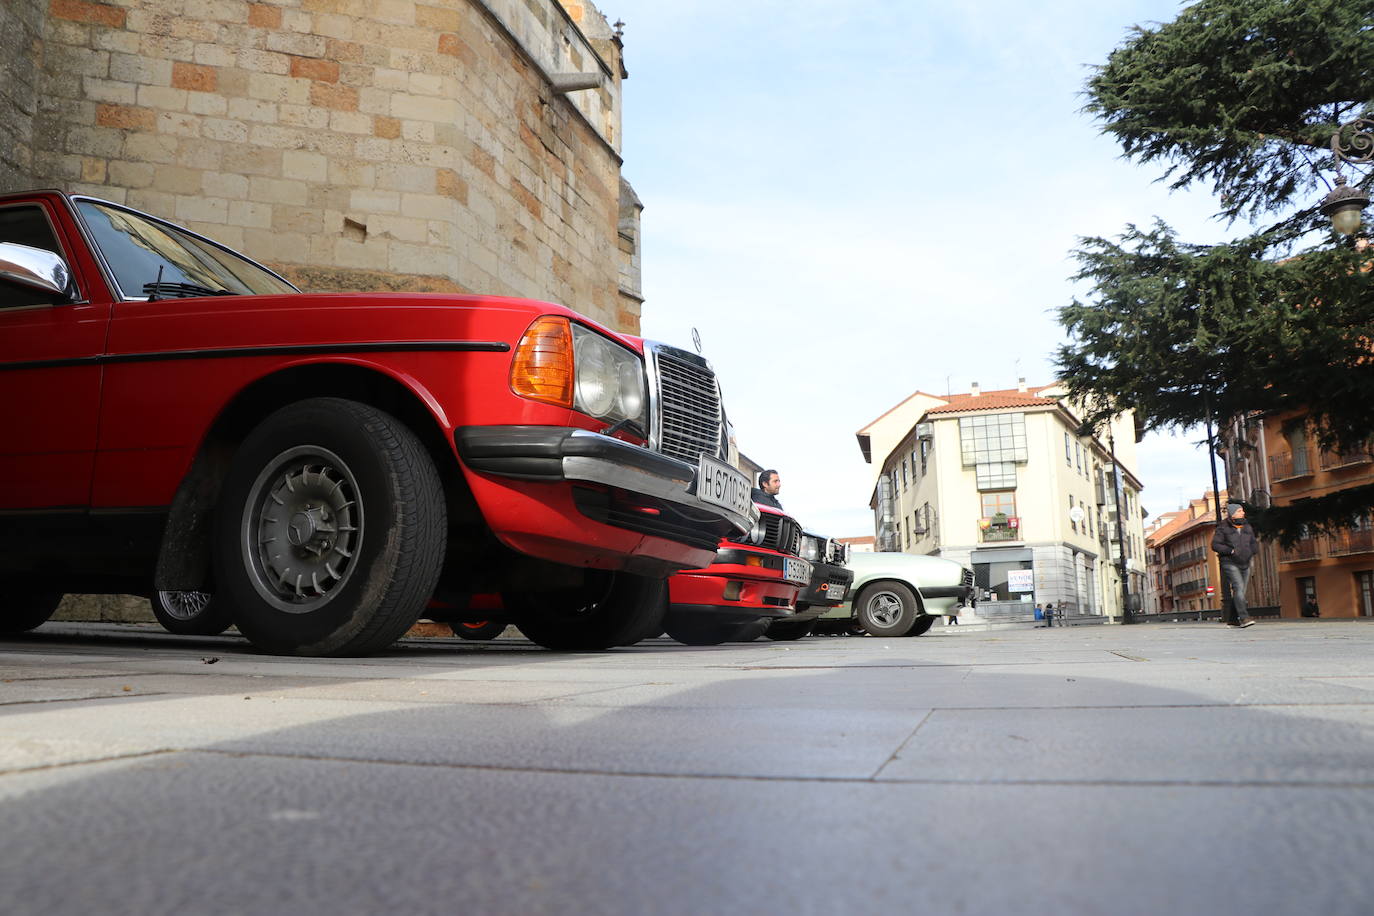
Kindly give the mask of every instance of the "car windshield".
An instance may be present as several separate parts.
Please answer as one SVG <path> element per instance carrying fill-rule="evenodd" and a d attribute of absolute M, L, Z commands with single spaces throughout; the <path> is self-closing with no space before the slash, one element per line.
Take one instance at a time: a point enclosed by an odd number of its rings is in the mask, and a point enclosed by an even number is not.
<path fill-rule="evenodd" d="M 131 211 L 90 200 L 78 200 L 76 206 L 113 274 L 124 299 L 232 295 L 280 294 L 298 292 L 293 286 L 265 269 L 230 251 L 171 226 Z"/>

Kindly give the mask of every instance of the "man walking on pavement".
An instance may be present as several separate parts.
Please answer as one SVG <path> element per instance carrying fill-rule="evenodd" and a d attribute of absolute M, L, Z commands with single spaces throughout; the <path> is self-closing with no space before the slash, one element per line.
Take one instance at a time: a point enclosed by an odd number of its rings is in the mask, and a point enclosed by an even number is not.
<path fill-rule="evenodd" d="M 752 499 L 756 503 L 782 510 L 781 502 L 776 498 L 780 490 L 780 479 L 777 471 L 770 469 L 759 472 L 759 486 L 752 490 Z"/>
<path fill-rule="evenodd" d="M 1258 542 L 1253 530 L 1245 518 L 1244 505 L 1231 501 L 1226 508 L 1226 520 L 1217 526 L 1212 542 L 1212 548 L 1218 555 L 1221 572 L 1229 586 L 1231 597 L 1230 611 L 1224 610 L 1226 626 L 1241 628 L 1252 626 L 1255 621 L 1249 616 L 1246 601 L 1246 593 L 1254 557 L 1258 549 Z"/>

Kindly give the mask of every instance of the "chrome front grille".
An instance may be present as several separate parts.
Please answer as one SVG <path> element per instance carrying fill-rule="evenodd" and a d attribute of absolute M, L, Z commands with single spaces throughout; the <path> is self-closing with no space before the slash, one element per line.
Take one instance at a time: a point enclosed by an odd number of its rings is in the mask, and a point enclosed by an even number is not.
<path fill-rule="evenodd" d="M 705 360 L 694 354 L 658 343 L 646 343 L 646 351 L 650 358 L 651 385 L 653 394 L 650 447 L 656 451 L 696 465 L 702 453 L 715 457 L 721 457 L 723 419 L 720 392 L 714 372 Z"/>

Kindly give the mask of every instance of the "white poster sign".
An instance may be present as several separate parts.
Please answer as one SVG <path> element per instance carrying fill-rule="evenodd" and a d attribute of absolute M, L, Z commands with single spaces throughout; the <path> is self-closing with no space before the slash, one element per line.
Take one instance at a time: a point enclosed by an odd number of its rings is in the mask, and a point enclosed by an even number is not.
<path fill-rule="evenodd" d="M 1034 574 L 1033 570 L 1009 570 L 1007 574 L 1008 576 L 1008 588 L 1009 592 L 1031 592 L 1034 588 Z"/>

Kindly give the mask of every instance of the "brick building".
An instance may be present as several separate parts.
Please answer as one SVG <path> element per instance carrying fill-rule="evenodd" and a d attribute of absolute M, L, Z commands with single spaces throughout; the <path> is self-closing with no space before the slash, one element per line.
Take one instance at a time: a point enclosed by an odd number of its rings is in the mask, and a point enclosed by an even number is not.
<path fill-rule="evenodd" d="M 1219 561 L 1210 544 L 1216 529 L 1217 501 L 1209 490 L 1202 498 L 1191 500 L 1185 509 L 1161 515 L 1146 533 L 1148 592 L 1146 598 L 1146 611 L 1154 613 L 1164 613 L 1221 609 L 1221 585 Z M 1249 590 L 1248 607 L 1265 605 L 1263 577 L 1252 575 Z M 1219 496 L 1223 504 L 1228 497 L 1224 489 Z"/>
<path fill-rule="evenodd" d="M 103 0 L 9 0 L 0 7 L 0 191 L 39 186 L 91 194 L 167 217 L 267 263 L 304 288 L 481 292 L 557 300 L 621 330 L 637 331 L 640 313 L 638 244 L 640 203 L 620 174 L 620 88 L 624 73 L 620 35 L 591 4 L 580 0 Z"/>
<path fill-rule="evenodd" d="M 1255 506 L 1287 505 L 1374 482 L 1374 441 L 1350 452 L 1331 452 L 1318 447 L 1305 411 L 1253 415 L 1233 419 L 1219 430 L 1225 448 L 1227 474 L 1233 490 Z M 1280 606 L 1282 617 L 1298 617 L 1309 598 L 1317 603 L 1322 617 L 1374 617 L 1374 520 L 1366 514 L 1350 520 L 1350 526 L 1332 535 L 1312 534 L 1287 549 L 1268 544 L 1260 557 L 1274 567 L 1273 602 Z"/>

